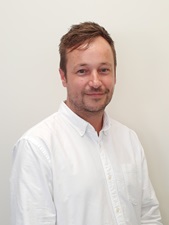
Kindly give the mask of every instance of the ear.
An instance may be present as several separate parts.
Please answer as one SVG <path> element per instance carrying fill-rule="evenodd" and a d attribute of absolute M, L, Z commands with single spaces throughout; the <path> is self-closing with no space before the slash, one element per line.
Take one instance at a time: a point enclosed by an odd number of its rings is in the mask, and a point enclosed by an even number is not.
<path fill-rule="evenodd" d="M 67 81 L 64 71 L 61 69 L 59 69 L 60 76 L 62 83 L 63 86 L 66 87 L 67 87 Z"/>

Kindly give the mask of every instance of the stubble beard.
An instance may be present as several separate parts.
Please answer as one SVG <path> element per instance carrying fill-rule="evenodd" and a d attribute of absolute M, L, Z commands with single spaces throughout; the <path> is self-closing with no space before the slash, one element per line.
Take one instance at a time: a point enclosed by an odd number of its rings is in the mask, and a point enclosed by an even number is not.
<path fill-rule="evenodd" d="M 107 95 L 103 103 L 101 105 L 100 100 L 101 99 L 94 99 L 93 102 L 93 106 L 91 101 L 91 103 L 86 102 L 88 101 L 87 100 L 83 100 L 83 105 L 84 111 L 89 112 L 87 113 L 92 113 L 96 114 L 94 113 L 99 113 L 105 110 L 106 107 L 109 103 L 111 99 L 109 100 L 108 96 Z"/>
<path fill-rule="evenodd" d="M 112 94 L 114 93 L 109 94 L 111 93 L 107 90 L 105 93 L 105 97 L 104 101 L 96 98 L 92 100 L 94 101 L 88 100 L 90 101 L 89 103 L 87 98 L 86 100 L 86 94 L 84 93 L 82 93 L 81 101 L 78 101 L 78 97 L 77 96 L 77 101 L 72 99 L 69 99 L 70 102 L 72 106 L 73 111 L 79 115 L 81 115 L 85 114 L 87 116 L 93 116 L 101 113 L 104 112 L 104 111 L 106 107 L 110 102 L 112 98 Z M 99 101 L 103 101 L 103 103 L 99 103 Z M 92 104 L 93 101 L 93 105 Z"/>

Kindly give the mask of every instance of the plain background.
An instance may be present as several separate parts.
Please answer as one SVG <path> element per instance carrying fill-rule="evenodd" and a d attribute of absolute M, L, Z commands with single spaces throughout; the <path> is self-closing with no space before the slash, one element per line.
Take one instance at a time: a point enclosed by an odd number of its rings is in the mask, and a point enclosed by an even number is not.
<path fill-rule="evenodd" d="M 66 93 L 61 84 L 58 71 L 59 63 L 58 45 L 61 36 L 66 32 L 72 24 L 87 21 L 93 21 L 98 23 L 103 26 L 108 30 L 115 42 L 117 53 L 118 64 L 117 71 L 117 83 L 115 93 L 112 102 L 107 109 L 110 115 L 136 131 L 141 141 L 146 153 L 149 168 L 150 176 L 160 202 L 162 216 L 164 225 L 169 224 L 169 144 L 169 33 L 169 0 L 106 0 L 102 1 L 82 0 L 63 1 L 51 0 L 6 0 L 1 2 L 0 13 L 0 104 L 1 104 L 0 115 L 0 224 L 6 225 L 10 222 L 9 192 L 9 179 L 11 167 L 11 151 L 12 147 L 19 137 L 29 128 L 43 119 L 56 111 L 61 101 L 65 99 Z"/>

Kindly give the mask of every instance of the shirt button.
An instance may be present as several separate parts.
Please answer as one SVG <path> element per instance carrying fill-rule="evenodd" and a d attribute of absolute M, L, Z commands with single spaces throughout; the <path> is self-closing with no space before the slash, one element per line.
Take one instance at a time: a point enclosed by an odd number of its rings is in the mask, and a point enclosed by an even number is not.
<path fill-rule="evenodd" d="M 108 175 L 108 179 L 111 180 L 112 176 L 110 175 Z"/>
<path fill-rule="evenodd" d="M 116 213 L 120 213 L 120 208 L 117 207 L 116 209 Z"/>

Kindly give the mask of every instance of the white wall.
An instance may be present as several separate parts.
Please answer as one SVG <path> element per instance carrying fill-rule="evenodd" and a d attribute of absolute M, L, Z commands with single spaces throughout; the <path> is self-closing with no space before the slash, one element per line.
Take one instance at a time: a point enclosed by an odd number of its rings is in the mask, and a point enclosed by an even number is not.
<path fill-rule="evenodd" d="M 115 94 L 112 102 L 108 109 L 109 113 L 115 118 L 124 123 L 135 130 L 139 136 L 145 150 L 148 162 L 151 179 L 160 202 L 164 225 L 169 223 L 168 205 L 169 199 L 169 144 L 168 140 L 169 128 L 169 103 L 168 99 L 169 95 L 169 15 L 169 0 L 144 0 L 140 1 L 136 0 L 109 0 L 101 1 L 81 0 L 63 1 L 51 0 L 17 0 L 13 1 L 7 0 L 1 3 L 0 12 L 0 101 L 1 105 L 0 116 L 0 143 L 1 147 L 0 156 L 0 215 L 0 224 L 9 224 L 9 177 L 11 166 L 11 148 L 18 138 L 30 127 L 52 113 L 56 111 L 61 100 L 65 99 L 65 91 L 62 87 L 58 74 L 58 66 L 59 60 L 58 49 L 59 39 L 68 29 L 72 24 L 90 20 L 97 22 L 104 26 L 111 34 L 115 41 L 118 59 L 117 80 L 117 84 Z"/>

